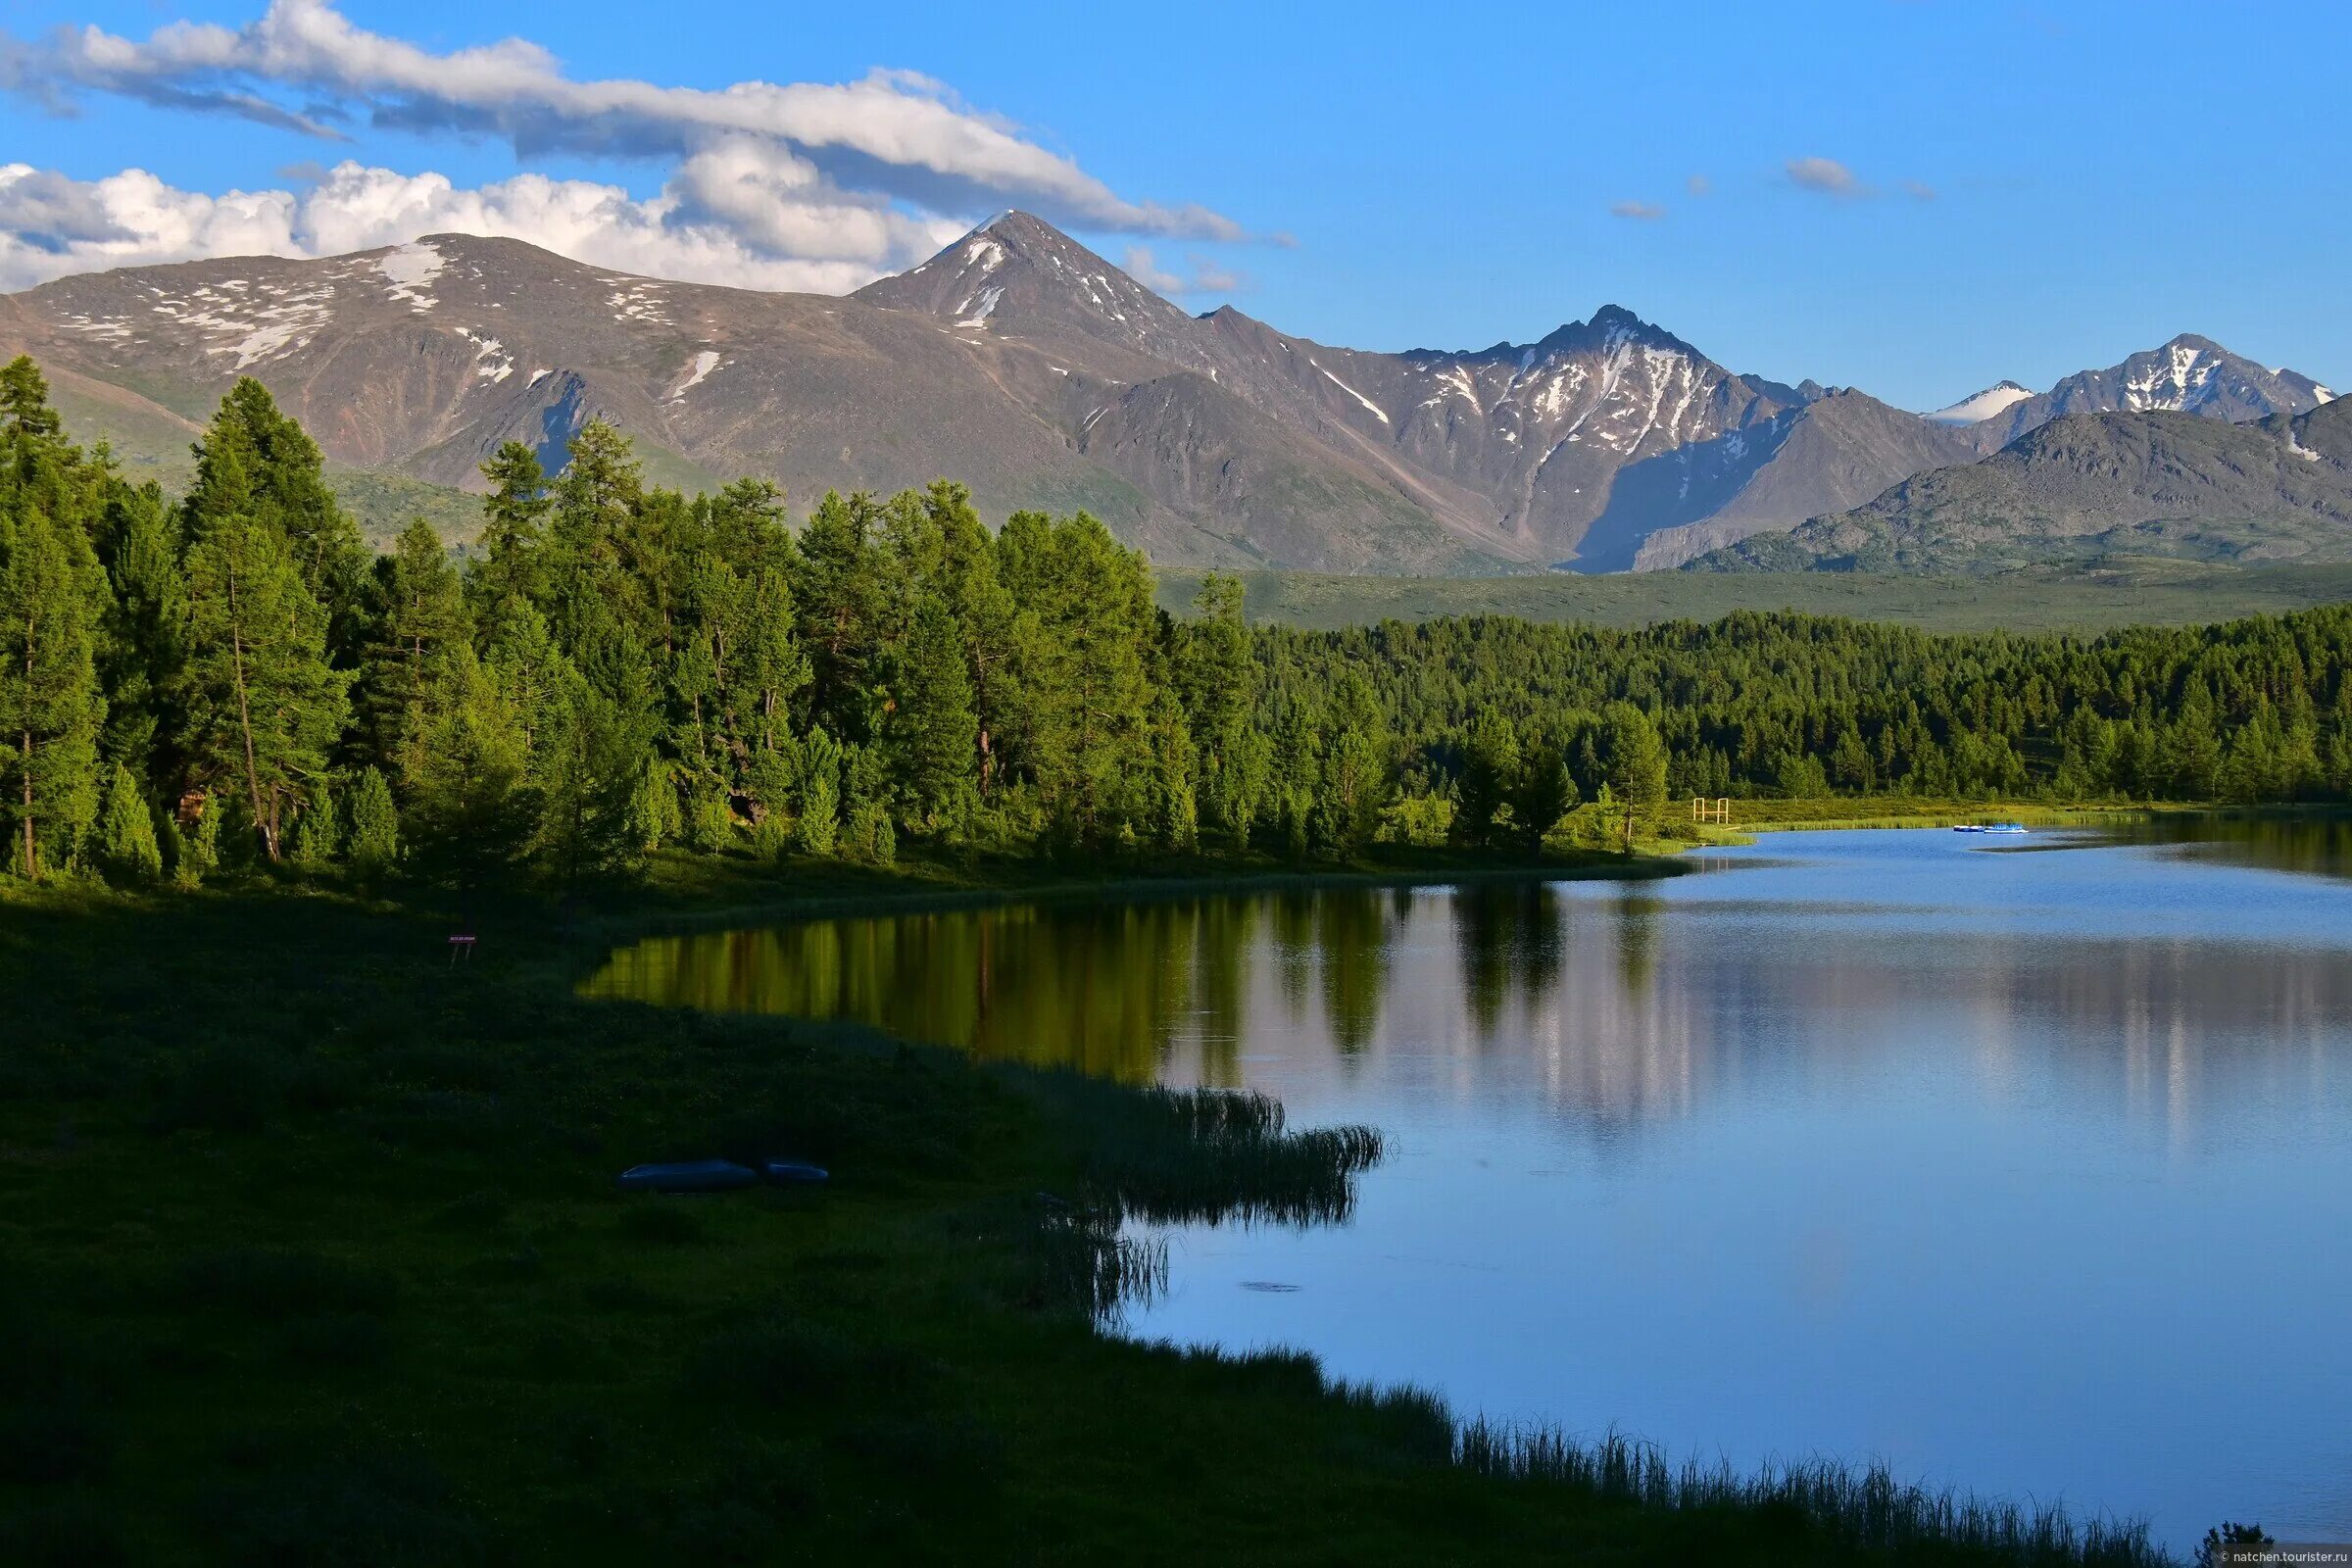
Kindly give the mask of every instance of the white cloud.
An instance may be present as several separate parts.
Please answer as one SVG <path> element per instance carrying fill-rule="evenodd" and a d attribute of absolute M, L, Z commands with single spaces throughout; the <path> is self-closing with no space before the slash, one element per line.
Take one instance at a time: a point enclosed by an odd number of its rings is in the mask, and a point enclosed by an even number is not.
<path fill-rule="evenodd" d="M 1834 196 L 1846 197 L 1864 194 L 1865 190 L 1850 169 L 1838 161 L 1823 157 L 1808 156 L 1788 160 L 1785 166 L 1788 178 L 1800 188 Z"/>
<path fill-rule="evenodd" d="M 916 220 L 887 210 L 836 206 L 844 198 L 820 189 L 795 203 L 784 180 L 768 186 L 775 204 L 760 232 L 768 239 L 787 239 L 804 230 L 809 241 L 799 255 L 755 242 L 725 221 L 688 217 L 685 172 L 658 198 L 637 201 L 619 186 L 527 173 L 477 188 L 461 188 L 439 173 L 407 174 L 346 161 L 305 190 L 231 191 L 218 196 L 177 189 L 139 170 L 82 183 L 21 164 L 0 166 L 0 288 L 16 289 L 73 272 L 233 255 L 326 256 L 405 242 L 424 233 L 454 231 L 518 238 L 598 266 L 642 274 L 775 290 L 842 293 L 953 240 L 961 226 L 953 220 Z"/>
<path fill-rule="evenodd" d="M 1654 221 L 1664 219 L 1667 210 L 1661 205 L 1633 200 L 1614 202 L 1609 209 L 1611 215 L 1624 219 L 1644 221 Z"/>
<path fill-rule="evenodd" d="M 1189 255 L 1186 259 L 1189 271 L 1177 272 L 1160 266 L 1149 246 L 1136 245 L 1127 247 L 1120 266 L 1130 276 L 1163 297 L 1198 294 L 1228 294 L 1249 288 L 1249 279 L 1245 274 L 1226 269 L 1204 256 Z"/>
<path fill-rule="evenodd" d="M 1709 177 L 1701 173 L 1693 173 L 1687 177 L 1685 184 L 1688 193 L 1694 198 L 1703 198 L 1710 195 L 1713 187 Z"/>
<path fill-rule="evenodd" d="M 361 118 L 410 130 L 505 137 L 522 157 L 554 152 L 693 161 L 724 146 L 737 161 L 755 147 L 831 182 L 943 213 L 1019 204 L 1058 220 L 1113 231 L 1228 240 L 1245 237 L 1235 221 L 1203 207 L 1132 201 L 996 117 L 974 112 L 939 82 L 912 73 L 878 71 L 850 83 L 742 81 L 717 90 L 677 87 L 625 78 L 576 80 L 539 44 L 519 38 L 442 54 L 356 26 L 325 0 L 272 0 L 262 18 L 242 27 L 174 22 L 136 41 L 91 26 L 60 30 L 40 44 L 8 41 L 0 83 L 55 106 L 74 91 L 113 93 L 170 107 L 226 114 L 315 135 L 341 136 L 341 122 Z"/>

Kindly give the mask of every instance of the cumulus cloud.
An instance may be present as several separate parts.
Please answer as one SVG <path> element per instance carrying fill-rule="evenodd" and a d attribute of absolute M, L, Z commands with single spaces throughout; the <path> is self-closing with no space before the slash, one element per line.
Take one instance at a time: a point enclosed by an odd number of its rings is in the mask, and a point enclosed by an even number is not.
<path fill-rule="evenodd" d="M 1789 181 L 1803 189 L 1838 197 L 1848 197 L 1863 194 L 1864 188 L 1848 167 L 1833 159 L 1815 156 L 1788 159 L 1784 168 Z"/>
<path fill-rule="evenodd" d="M 1121 264 L 1122 270 L 1145 286 L 1164 296 L 1235 293 L 1250 287 L 1247 275 L 1228 269 L 1201 255 L 1187 256 L 1188 271 L 1178 272 L 1160 266 L 1151 248 L 1137 244 L 1126 249 Z"/>
<path fill-rule="evenodd" d="M 452 231 L 518 238 L 613 270 L 763 289 L 840 293 L 856 288 L 911 254 L 927 254 L 956 237 L 960 224 L 858 209 L 843 214 L 806 201 L 770 217 L 771 229 L 805 225 L 819 237 L 807 255 L 777 254 L 724 222 L 701 217 L 678 181 L 657 198 L 637 201 L 621 186 L 527 173 L 476 188 L 460 188 L 439 173 L 409 174 L 348 161 L 325 172 L 310 188 L 228 192 L 218 196 L 178 189 L 138 169 L 84 183 L 20 164 L 0 166 L 0 288 L 17 289 L 72 272 L 234 255 L 329 256 L 405 242 L 424 233 Z M 872 255 L 842 238 L 860 236 Z"/>
<path fill-rule="evenodd" d="M 576 79 L 543 46 L 521 38 L 441 53 L 355 25 L 327 0 L 272 0 L 261 18 L 241 27 L 174 21 L 140 40 L 82 25 L 29 41 L 0 35 L 0 88 L 64 115 L 93 94 L 243 119 L 325 141 L 348 141 L 368 126 L 507 142 L 521 161 L 552 155 L 657 162 L 667 170 L 659 194 L 639 200 L 618 185 L 526 174 L 467 190 L 433 172 L 407 174 L 347 160 L 328 170 L 307 162 L 280 171 L 288 188 L 212 194 L 174 189 L 137 170 L 87 183 L 18 165 L 0 171 L 0 270 L 14 285 L 80 269 L 230 254 L 322 255 L 448 230 L 511 235 L 605 266 L 673 277 L 776 288 L 846 289 L 928 255 L 984 212 L 1018 205 L 1073 226 L 1143 236 L 1219 241 L 1249 238 L 1235 221 L 1204 207 L 1131 200 L 1001 118 L 965 105 L 948 85 L 912 72 L 879 70 L 845 83 L 743 81 L 712 91 L 625 78 Z M 1184 291 L 1228 287 L 1238 280 L 1196 258 Z"/>
<path fill-rule="evenodd" d="M 1645 221 L 1656 221 L 1666 217 L 1666 209 L 1661 205 L 1633 200 L 1623 200 L 1612 204 L 1609 209 L 1612 215 L 1622 219 Z"/>
<path fill-rule="evenodd" d="M 274 0 L 260 19 L 240 28 L 174 21 L 138 41 L 92 26 L 62 29 L 39 43 L 12 42 L 0 81 L 51 103 L 75 92 L 111 93 L 171 107 L 220 113 L 326 138 L 344 134 L 332 119 L 365 117 L 377 126 L 504 138 L 519 153 L 685 159 L 718 143 L 751 141 L 788 150 L 828 178 L 937 210 L 1020 202 L 1050 218 L 1106 230 L 1226 240 L 1244 237 L 1237 222 L 1203 207 L 1131 201 L 999 118 L 972 111 L 943 84 L 912 72 L 878 71 L 848 83 L 741 81 L 717 90 L 669 86 L 629 78 L 574 79 L 540 44 L 519 38 L 441 54 L 357 26 L 325 0 Z"/>

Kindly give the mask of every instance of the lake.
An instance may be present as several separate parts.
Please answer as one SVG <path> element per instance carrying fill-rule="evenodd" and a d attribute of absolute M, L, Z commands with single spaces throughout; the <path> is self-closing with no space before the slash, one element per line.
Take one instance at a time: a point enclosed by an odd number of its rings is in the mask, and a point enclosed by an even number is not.
<path fill-rule="evenodd" d="M 1173 1229 L 1170 1291 L 1128 1314 L 1124 1331 L 1152 1339 L 1312 1349 L 1334 1376 L 1431 1387 L 1462 1412 L 1626 1432 L 1706 1458 L 1884 1458 L 1903 1477 L 2150 1519 L 2156 1539 L 2183 1548 L 2221 1518 L 2259 1519 L 2280 1540 L 2352 1538 L 2352 837 L 2342 825 L 2172 820 L 2122 837 L 2054 831 L 2002 840 L 1936 831 L 1790 833 L 1694 858 L 1694 874 L 1654 882 L 1336 890 L 908 914 L 655 940 L 617 954 L 588 989 L 665 1003 L 854 1019 L 991 1056 L 1071 1064 L 1125 1079 L 1259 1088 L 1283 1100 L 1294 1123 L 1370 1122 L 1389 1144 L 1344 1226 Z"/>

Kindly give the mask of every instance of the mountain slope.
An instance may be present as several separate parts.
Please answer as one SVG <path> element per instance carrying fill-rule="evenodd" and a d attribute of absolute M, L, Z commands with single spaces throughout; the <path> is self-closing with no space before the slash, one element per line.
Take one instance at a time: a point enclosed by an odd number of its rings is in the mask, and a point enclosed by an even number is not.
<path fill-rule="evenodd" d="M 1902 478 L 1932 467 L 1971 461 L 1975 454 L 1966 438 L 1856 391 L 1842 390 L 1784 412 L 1765 423 L 1660 455 L 1618 475 L 1609 507 L 1582 544 L 1583 557 L 1592 569 L 1661 569 L 1759 531 L 1788 528 L 1812 516 L 1860 505 Z"/>
<path fill-rule="evenodd" d="M 1980 452 L 1994 453 L 2050 419 L 2090 413 L 2163 411 L 2187 413 L 2234 422 L 2309 412 L 2332 399 L 2329 389 L 2296 370 L 2268 368 L 2201 336 L 2183 333 L 2155 349 L 2133 354 L 2115 367 L 2079 372 L 2060 381 L 2047 392 L 2017 400 L 1972 428 Z"/>
<path fill-rule="evenodd" d="M 2308 414 L 2242 424 L 2172 411 L 2078 415 L 2047 422 L 1987 461 L 1920 473 L 1852 512 L 1813 519 L 1788 532 L 1757 536 L 1691 563 L 1700 569 L 1984 571 L 2112 555 L 2149 555 L 2239 563 L 2352 560 L 2352 405 L 2331 402 Z"/>

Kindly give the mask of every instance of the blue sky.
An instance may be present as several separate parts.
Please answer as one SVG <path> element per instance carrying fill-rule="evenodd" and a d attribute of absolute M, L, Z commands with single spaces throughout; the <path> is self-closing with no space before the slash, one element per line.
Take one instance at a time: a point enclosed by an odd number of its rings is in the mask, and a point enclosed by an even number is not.
<path fill-rule="evenodd" d="M 2341 387 L 2352 381 L 2352 310 L 2338 281 L 2352 239 L 2352 9 L 2332 6 L 1862 3 L 1782 7 L 1020 7 L 699 5 L 675 10 L 588 4 L 503 12 L 471 4 L 292 1 L 318 18 L 441 54 L 519 35 L 553 54 L 570 83 L 617 77 L 664 88 L 861 81 L 877 66 L 932 78 L 872 87 L 875 127 L 817 153 L 783 134 L 783 155 L 737 178 L 657 113 L 610 144 L 596 116 L 550 124 L 475 100 L 379 123 L 401 92 L 267 64 L 224 74 L 173 60 L 132 76 L 43 42 L 62 25 L 146 40 L 173 15 L 150 4 L 18 2 L 0 7 L 15 51 L 0 160 L 61 176 L 36 202 L 0 200 L 0 229 L 17 232 L 11 286 L 52 270 L 222 247 L 318 249 L 446 214 L 383 189 L 392 176 L 446 175 L 455 193 L 499 186 L 505 223 L 599 260 L 780 286 L 848 286 L 1000 205 L 1040 208 L 1116 261 L 1145 246 L 1154 272 L 1241 283 L 1181 296 L 1196 311 L 1226 300 L 1288 330 L 1356 348 L 1461 347 L 1533 338 L 1608 301 L 1630 306 L 1736 369 L 1860 386 L 1904 407 L 1935 407 L 2005 375 L 2037 386 L 2189 329 Z M 142 168 L 195 207 L 229 189 L 296 192 L 283 242 L 90 183 Z M 500 184 L 522 172 L 626 189 L 625 233 L 599 235 L 595 214 L 544 219 Z M 339 141 L 219 110 L 222 92 L 340 130 Z M 383 174 L 331 187 L 340 207 L 299 205 L 318 171 L 346 159 Z M 206 2 L 194 18 L 244 28 L 267 5 Z M 902 151 L 901 110 L 926 121 L 944 151 Z M 1810 188 L 1788 171 L 1818 159 Z"/>

